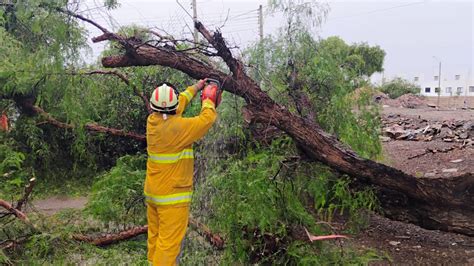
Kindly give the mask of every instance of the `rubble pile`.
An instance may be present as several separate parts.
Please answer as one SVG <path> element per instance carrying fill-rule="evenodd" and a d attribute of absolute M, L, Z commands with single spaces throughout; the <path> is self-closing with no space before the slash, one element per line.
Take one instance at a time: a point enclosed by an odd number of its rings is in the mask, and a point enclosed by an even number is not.
<path fill-rule="evenodd" d="M 381 104 L 390 106 L 394 107 L 415 108 L 425 107 L 428 105 L 427 104 L 423 98 L 423 97 L 412 94 L 405 94 L 395 99 L 391 99 L 385 94 L 381 93 L 376 96 L 376 101 L 381 103 Z"/>
<path fill-rule="evenodd" d="M 419 96 L 412 94 L 405 94 L 394 100 L 397 101 L 401 104 L 399 105 L 402 106 L 406 108 L 418 108 L 424 106 L 426 106 L 426 104 L 424 100 L 421 96 Z"/>
<path fill-rule="evenodd" d="M 464 121 L 448 120 L 440 122 L 441 121 L 431 121 L 419 118 L 410 118 L 402 117 L 399 115 L 389 115 L 383 118 L 382 122 L 384 126 L 383 129 L 383 135 L 386 137 L 381 139 L 384 141 L 388 141 L 391 139 L 400 140 L 423 141 L 430 141 L 435 139 L 439 139 L 446 142 L 456 142 L 466 144 L 470 146 L 474 144 L 474 121 Z"/>

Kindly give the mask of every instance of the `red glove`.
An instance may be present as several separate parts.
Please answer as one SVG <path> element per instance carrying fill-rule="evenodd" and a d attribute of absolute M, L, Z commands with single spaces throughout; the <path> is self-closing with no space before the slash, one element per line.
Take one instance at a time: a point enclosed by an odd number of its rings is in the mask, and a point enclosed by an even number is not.
<path fill-rule="evenodd" d="M 221 100 L 222 91 L 219 90 L 217 85 L 210 83 L 212 84 L 208 84 L 202 91 L 201 97 L 201 101 L 203 101 L 207 99 L 211 100 L 215 105 L 216 108 L 219 104 L 220 104 Z"/>

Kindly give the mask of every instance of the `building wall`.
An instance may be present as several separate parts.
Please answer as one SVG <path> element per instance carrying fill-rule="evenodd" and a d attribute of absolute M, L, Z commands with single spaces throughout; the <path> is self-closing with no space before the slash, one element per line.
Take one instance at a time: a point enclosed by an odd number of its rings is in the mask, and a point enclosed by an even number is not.
<path fill-rule="evenodd" d="M 470 78 L 470 74 L 466 74 L 457 74 L 446 77 L 447 76 L 441 76 L 441 91 L 440 96 L 446 97 L 451 96 L 474 96 L 474 79 Z M 436 89 L 439 85 L 439 81 L 434 78 L 438 74 L 430 76 L 420 75 L 411 77 L 410 81 L 411 81 L 420 87 L 420 94 L 426 96 L 438 96 Z M 457 80 L 456 75 L 460 75 Z M 427 92 L 427 88 L 429 88 L 429 92 Z"/>

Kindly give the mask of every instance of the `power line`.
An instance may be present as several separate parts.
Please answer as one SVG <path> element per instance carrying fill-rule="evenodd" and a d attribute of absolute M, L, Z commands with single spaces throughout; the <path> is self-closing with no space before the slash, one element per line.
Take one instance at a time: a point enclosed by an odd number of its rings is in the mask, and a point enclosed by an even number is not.
<path fill-rule="evenodd" d="M 377 13 L 386 11 L 394 9 L 406 7 L 416 5 L 426 3 L 423 1 L 420 2 L 412 3 L 401 5 L 394 6 L 387 8 L 377 9 L 366 12 L 356 14 L 348 16 L 343 16 L 330 19 L 326 20 L 328 21 L 332 21 L 340 19 L 345 19 L 359 16 L 369 14 Z"/>
<path fill-rule="evenodd" d="M 243 16 L 249 14 L 253 12 L 258 12 L 258 9 L 255 9 L 250 11 L 242 13 L 239 15 L 234 16 L 229 18 L 230 19 L 235 19 L 235 18 Z"/>

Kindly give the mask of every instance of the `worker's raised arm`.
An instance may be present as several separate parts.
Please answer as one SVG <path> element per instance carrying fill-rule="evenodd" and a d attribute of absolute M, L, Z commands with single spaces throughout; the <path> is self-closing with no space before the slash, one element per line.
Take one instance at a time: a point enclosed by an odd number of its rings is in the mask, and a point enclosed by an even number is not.
<path fill-rule="evenodd" d="M 177 109 L 177 114 L 181 114 L 183 113 L 187 106 L 195 96 L 204 86 L 205 81 L 204 80 L 200 80 L 195 84 L 191 86 L 190 86 L 184 91 L 179 94 L 179 105 Z"/>
<path fill-rule="evenodd" d="M 185 122 L 184 124 L 186 125 L 182 133 L 181 143 L 184 147 L 190 145 L 204 136 L 212 126 L 217 118 L 217 114 L 214 102 L 207 99 L 202 102 L 202 108 L 200 113 L 198 116 L 190 118 L 182 118 Z"/>

